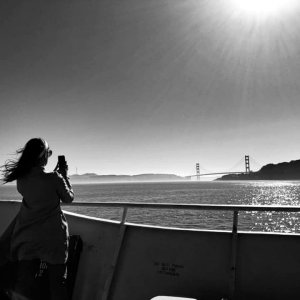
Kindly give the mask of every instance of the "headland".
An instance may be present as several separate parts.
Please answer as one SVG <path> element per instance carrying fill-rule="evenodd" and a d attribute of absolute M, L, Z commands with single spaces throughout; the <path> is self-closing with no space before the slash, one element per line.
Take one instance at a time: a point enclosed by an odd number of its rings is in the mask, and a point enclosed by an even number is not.
<path fill-rule="evenodd" d="M 187 178 L 172 174 L 150 174 L 128 175 L 100 175 L 93 173 L 80 174 L 71 175 L 70 178 L 72 181 L 72 183 L 105 183 L 128 182 L 155 182 L 182 181 Z"/>
<path fill-rule="evenodd" d="M 276 164 L 268 164 L 264 166 L 258 171 L 254 172 L 239 174 L 231 174 L 225 175 L 215 180 L 300 180 L 300 160 L 293 160 L 289 162 L 283 162 Z"/>

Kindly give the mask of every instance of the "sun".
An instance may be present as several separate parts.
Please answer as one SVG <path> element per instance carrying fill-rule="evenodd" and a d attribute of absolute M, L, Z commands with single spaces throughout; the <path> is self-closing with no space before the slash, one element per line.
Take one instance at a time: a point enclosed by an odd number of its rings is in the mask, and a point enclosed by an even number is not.
<path fill-rule="evenodd" d="M 230 0 L 235 8 L 242 13 L 247 14 L 251 16 L 263 17 L 279 15 L 288 11 L 293 11 L 296 5 L 299 0 Z"/>

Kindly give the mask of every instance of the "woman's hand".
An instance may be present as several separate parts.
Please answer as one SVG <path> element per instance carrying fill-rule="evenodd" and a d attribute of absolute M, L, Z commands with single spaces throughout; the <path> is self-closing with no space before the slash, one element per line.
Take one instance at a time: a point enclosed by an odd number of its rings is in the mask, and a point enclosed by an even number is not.
<path fill-rule="evenodd" d="M 62 175 L 64 178 L 68 178 L 68 166 L 66 162 L 63 167 L 64 168 L 59 167 L 59 163 L 58 162 L 54 170 L 55 171 Z"/>

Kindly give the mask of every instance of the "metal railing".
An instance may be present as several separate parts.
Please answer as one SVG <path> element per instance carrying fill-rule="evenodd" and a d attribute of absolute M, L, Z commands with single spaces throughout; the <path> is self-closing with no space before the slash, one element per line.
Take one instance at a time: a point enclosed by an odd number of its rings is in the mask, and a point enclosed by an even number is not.
<path fill-rule="evenodd" d="M 201 211 L 205 210 L 214 211 L 232 211 L 233 215 L 232 232 L 236 232 L 238 228 L 238 213 L 242 211 L 246 211 L 275 212 L 300 212 L 300 206 L 274 205 L 233 205 L 221 204 L 217 205 L 213 204 L 191 204 L 169 203 L 155 203 L 133 202 L 74 202 L 70 203 L 60 203 L 64 207 L 72 206 L 83 207 L 104 207 L 119 208 L 123 208 L 123 212 L 121 222 L 122 225 L 126 222 L 127 214 L 128 210 L 133 208 L 154 209 L 165 209 L 186 210 L 190 210 Z M 2 200 L 1 203 L 20 203 L 20 200 Z"/>
<path fill-rule="evenodd" d="M 300 206 L 286 206 L 252 205 L 228 205 L 224 204 L 220 205 L 208 204 L 190 204 L 168 203 L 154 203 L 132 202 L 75 202 L 71 203 L 62 203 L 62 206 L 96 207 L 102 207 L 123 208 L 123 212 L 122 217 L 121 224 L 124 224 L 126 222 L 127 214 L 128 210 L 133 208 L 156 209 L 194 210 L 199 211 L 207 210 L 212 211 L 233 211 L 233 217 L 232 232 L 237 232 L 238 226 L 238 213 L 242 211 L 256 211 L 271 212 L 269 211 L 278 212 L 300 212 Z"/>

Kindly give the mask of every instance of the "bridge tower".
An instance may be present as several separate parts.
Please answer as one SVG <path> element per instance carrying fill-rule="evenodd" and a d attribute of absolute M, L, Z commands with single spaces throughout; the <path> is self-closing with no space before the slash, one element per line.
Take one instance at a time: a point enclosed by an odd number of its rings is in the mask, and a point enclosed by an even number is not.
<path fill-rule="evenodd" d="M 200 164 L 198 163 L 196 163 L 196 171 L 197 179 L 199 182 L 200 178 Z"/>
<path fill-rule="evenodd" d="M 250 160 L 249 155 L 245 155 L 245 170 L 248 175 L 250 172 Z"/>

